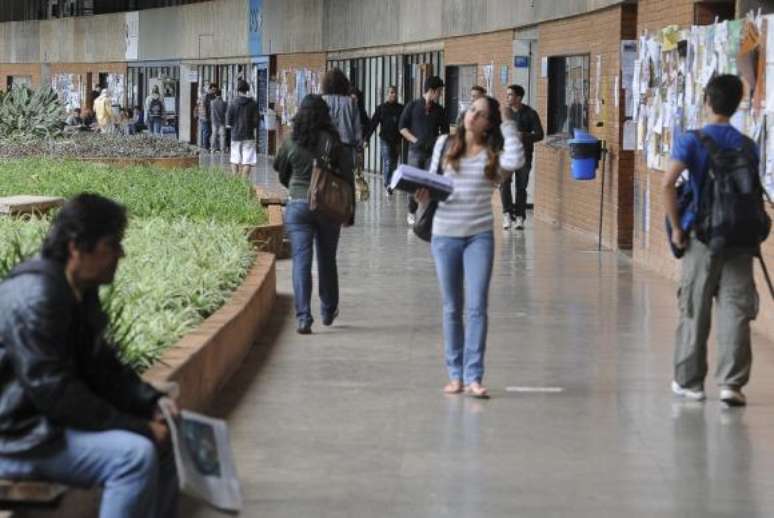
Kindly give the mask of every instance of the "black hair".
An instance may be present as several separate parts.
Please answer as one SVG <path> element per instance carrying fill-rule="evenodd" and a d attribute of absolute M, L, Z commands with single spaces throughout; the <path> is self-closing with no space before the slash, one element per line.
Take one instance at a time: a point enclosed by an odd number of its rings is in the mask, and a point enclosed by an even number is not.
<path fill-rule="evenodd" d="M 742 99 L 743 93 L 743 85 L 741 80 L 736 75 L 724 74 L 713 77 L 705 87 L 704 98 L 714 113 L 720 115 L 731 117 L 737 109 Z"/>
<path fill-rule="evenodd" d="M 79 107 L 75 107 L 73 111 L 79 113 L 81 113 L 81 109 Z"/>
<path fill-rule="evenodd" d="M 432 90 L 444 87 L 444 83 L 439 76 L 430 76 L 425 80 L 424 85 L 424 91 L 425 93 Z"/>
<path fill-rule="evenodd" d="M 471 89 L 479 92 L 483 95 L 485 95 L 487 94 L 487 90 L 483 87 L 479 85 L 474 85 Z"/>
<path fill-rule="evenodd" d="M 311 152 L 316 150 L 322 132 L 327 132 L 336 144 L 340 141 L 338 131 L 334 125 L 330 117 L 328 105 L 320 95 L 312 94 L 308 94 L 302 101 L 299 109 L 293 119 L 292 132 L 292 139 L 295 143 Z"/>
<path fill-rule="evenodd" d="M 524 98 L 525 92 L 524 88 L 520 85 L 516 84 L 511 84 L 513 85 L 509 85 L 507 89 L 513 91 L 514 95 Z"/>
<path fill-rule="evenodd" d="M 82 193 L 67 201 L 55 217 L 44 241 L 41 252 L 42 257 L 56 261 L 63 264 L 69 260 L 69 242 L 74 242 L 77 249 L 88 252 L 93 251 L 99 240 L 108 237 L 122 238 L 127 225 L 127 215 L 126 208 L 112 200 L 93 193 Z"/>
<path fill-rule="evenodd" d="M 250 85 L 244 80 L 239 80 L 238 82 L 237 91 L 240 93 L 248 93 L 250 90 Z"/>
<path fill-rule="evenodd" d="M 388 90 L 389 93 L 389 90 L 395 90 L 396 94 L 398 93 L 398 89 L 396 85 L 389 85 L 387 90 Z"/>
<path fill-rule="evenodd" d="M 218 88 L 218 84 L 214 82 L 213 82 L 209 84 L 209 88 L 211 89 L 214 88 Z"/>
<path fill-rule="evenodd" d="M 344 96 L 349 95 L 350 85 L 349 79 L 347 77 L 339 68 L 334 68 L 326 72 L 322 80 L 322 91 L 323 95 L 340 95 Z"/>

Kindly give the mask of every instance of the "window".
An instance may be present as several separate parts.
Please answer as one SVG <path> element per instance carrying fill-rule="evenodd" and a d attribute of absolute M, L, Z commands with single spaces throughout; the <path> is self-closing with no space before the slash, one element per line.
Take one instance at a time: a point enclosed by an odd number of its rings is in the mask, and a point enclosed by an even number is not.
<path fill-rule="evenodd" d="M 571 135 L 573 128 L 588 129 L 589 85 L 590 56 L 586 55 L 579 56 L 551 57 L 548 61 L 548 134 L 566 133 Z"/>
<path fill-rule="evenodd" d="M 446 106 L 447 113 L 450 124 L 455 124 L 460 113 L 467 109 L 470 103 L 470 92 L 472 87 L 477 84 L 477 65 L 466 65 L 462 66 L 446 66 L 446 97 L 447 101 Z"/>

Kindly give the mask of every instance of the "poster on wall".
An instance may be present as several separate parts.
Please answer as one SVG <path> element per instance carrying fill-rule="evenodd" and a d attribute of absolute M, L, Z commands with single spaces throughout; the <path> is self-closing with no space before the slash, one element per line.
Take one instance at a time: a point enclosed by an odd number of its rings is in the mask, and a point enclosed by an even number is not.
<path fill-rule="evenodd" d="M 248 14 L 247 18 L 248 26 L 248 48 L 250 56 L 259 56 L 263 54 L 262 47 L 263 12 L 263 0 L 250 0 L 248 3 Z"/>
<path fill-rule="evenodd" d="M 139 12 L 136 11 L 132 12 L 127 12 L 125 15 L 125 37 L 126 47 L 125 58 L 129 61 L 137 60 L 139 55 Z"/>
<path fill-rule="evenodd" d="M 125 76 L 122 74 L 111 74 L 113 73 L 107 75 L 107 88 L 111 96 L 113 106 L 123 106 L 126 95 L 125 92 Z"/>
<path fill-rule="evenodd" d="M 51 81 L 52 89 L 56 92 L 59 99 L 65 107 L 68 113 L 74 109 L 82 106 L 80 82 L 80 76 L 77 74 L 53 74 Z"/>

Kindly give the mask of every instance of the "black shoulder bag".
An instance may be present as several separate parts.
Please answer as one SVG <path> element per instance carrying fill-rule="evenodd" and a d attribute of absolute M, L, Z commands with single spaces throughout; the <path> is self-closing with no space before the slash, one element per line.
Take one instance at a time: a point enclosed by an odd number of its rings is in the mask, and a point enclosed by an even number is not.
<path fill-rule="evenodd" d="M 434 200 L 430 200 L 427 206 L 417 217 L 413 226 L 413 231 L 415 235 L 424 241 L 430 242 L 432 237 L 432 229 L 434 216 L 438 206 L 438 201 Z M 443 166 L 444 156 L 449 144 L 450 135 L 444 143 L 439 158 L 439 162 L 436 170 L 436 174 L 443 175 Z"/>

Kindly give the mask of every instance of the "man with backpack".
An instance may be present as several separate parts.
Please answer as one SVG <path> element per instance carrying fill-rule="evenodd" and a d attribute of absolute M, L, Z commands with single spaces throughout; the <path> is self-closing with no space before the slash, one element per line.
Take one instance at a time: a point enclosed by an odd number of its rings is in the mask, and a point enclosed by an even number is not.
<path fill-rule="evenodd" d="M 717 381 L 720 387 L 720 400 L 730 407 L 746 405 L 746 398 L 742 391 L 749 379 L 752 359 L 751 350 L 750 323 L 758 314 L 758 296 L 753 277 L 753 258 L 759 254 L 759 246 L 768 234 L 770 223 L 763 204 L 763 194 L 759 174 L 759 152 L 754 142 L 730 125 L 730 119 L 742 100 L 743 88 L 740 78 L 732 75 L 718 75 L 708 83 L 705 90 L 705 106 L 709 122 L 699 131 L 687 131 L 676 140 L 663 182 L 664 203 L 672 229 L 671 240 L 674 248 L 682 253 L 682 277 L 678 294 L 680 314 L 676 338 L 672 390 L 678 396 L 699 401 L 705 399 L 704 381 L 707 371 L 707 341 L 710 331 L 713 298 L 717 303 L 716 313 L 718 348 Z M 690 190 L 690 203 L 681 213 L 678 204 L 676 183 L 686 168 L 688 172 L 687 186 Z"/>

